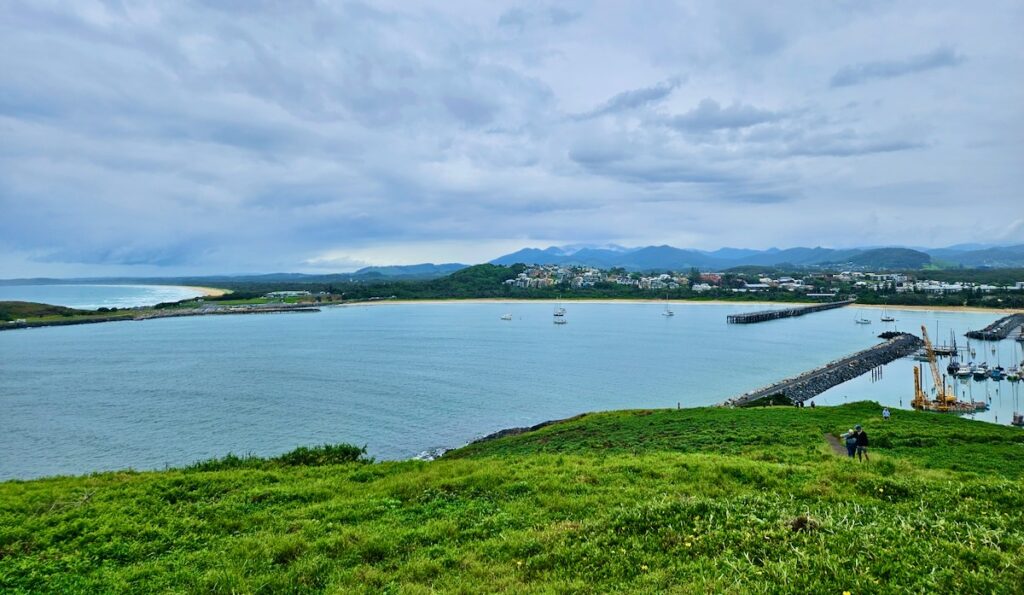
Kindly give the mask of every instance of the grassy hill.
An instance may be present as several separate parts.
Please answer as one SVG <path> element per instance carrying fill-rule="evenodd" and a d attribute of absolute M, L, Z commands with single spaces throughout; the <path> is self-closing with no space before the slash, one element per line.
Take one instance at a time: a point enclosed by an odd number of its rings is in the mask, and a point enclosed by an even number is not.
<path fill-rule="evenodd" d="M 441 592 L 684 592 L 905 592 L 1012 593 L 1024 582 L 1024 431 L 932 414 L 897 411 L 883 424 L 877 405 L 862 403 L 833 408 L 709 409 L 634 411 L 593 414 L 516 436 L 470 445 L 434 462 L 330 463 L 359 455 L 351 449 L 301 451 L 271 460 L 229 458 L 179 470 L 111 473 L 0 484 L 0 592 L 418 593 Z M 872 461 L 864 465 L 835 455 L 823 436 L 863 423 L 873 440 Z"/>
<path fill-rule="evenodd" d="M 15 301 L 0 301 L 0 321 L 6 321 L 20 319 L 40 318 L 58 316 L 71 316 L 88 314 L 88 312 L 65 307 L 31 302 Z"/>

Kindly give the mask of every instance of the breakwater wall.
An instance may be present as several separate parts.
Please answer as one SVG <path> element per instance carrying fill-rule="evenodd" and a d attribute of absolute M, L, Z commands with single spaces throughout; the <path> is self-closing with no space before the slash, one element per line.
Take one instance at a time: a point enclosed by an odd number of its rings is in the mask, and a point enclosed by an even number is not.
<path fill-rule="evenodd" d="M 852 304 L 856 300 L 843 300 L 845 301 L 832 302 L 807 306 L 798 307 L 774 310 L 766 310 L 744 313 L 729 315 L 727 317 L 727 322 L 733 324 L 748 324 L 799 316 L 805 315 L 811 313 L 843 307 Z"/>
<path fill-rule="evenodd" d="M 984 329 L 966 332 L 966 337 L 974 339 L 992 341 L 996 341 L 1004 339 L 1009 335 L 1012 330 L 1024 324 L 1024 313 L 1016 313 L 999 319 L 984 328 Z"/>
<path fill-rule="evenodd" d="M 766 397 L 782 394 L 795 403 L 802 402 L 815 396 L 830 388 L 861 375 L 877 367 L 913 353 L 923 346 L 923 341 L 916 336 L 909 334 L 901 334 L 878 345 L 842 358 L 815 369 L 727 400 L 721 405 L 726 406 L 742 406 Z"/>

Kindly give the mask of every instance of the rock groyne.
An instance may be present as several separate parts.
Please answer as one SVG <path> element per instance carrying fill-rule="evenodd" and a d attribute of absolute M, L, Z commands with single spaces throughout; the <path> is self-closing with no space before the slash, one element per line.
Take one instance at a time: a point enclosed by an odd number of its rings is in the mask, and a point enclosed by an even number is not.
<path fill-rule="evenodd" d="M 970 331 L 965 334 L 969 338 L 990 341 L 998 341 L 1004 339 L 1016 328 L 1024 324 L 1024 313 L 1016 313 L 999 319 L 984 328 L 980 330 Z"/>
<path fill-rule="evenodd" d="M 916 336 L 908 334 L 899 335 L 871 348 L 855 353 L 799 375 L 727 400 L 721 405 L 726 406 L 743 406 L 768 397 L 783 395 L 794 403 L 803 402 L 837 385 L 852 379 L 877 367 L 913 353 L 923 346 L 923 341 Z"/>

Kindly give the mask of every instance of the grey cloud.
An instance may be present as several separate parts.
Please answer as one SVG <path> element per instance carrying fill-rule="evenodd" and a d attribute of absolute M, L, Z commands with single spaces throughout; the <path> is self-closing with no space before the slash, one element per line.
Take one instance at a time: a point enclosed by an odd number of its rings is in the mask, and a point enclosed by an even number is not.
<path fill-rule="evenodd" d="M 624 91 L 615 95 L 593 110 L 582 114 L 578 114 L 575 118 L 581 120 L 633 110 L 648 105 L 656 103 L 666 98 L 685 81 L 682 77 L 673 77 L 652 86 Z"/>
<path fill-rule="evenodd" d="M 371 260 L 372 247 L 419 242 L 408 258 L 431 259 L 423 250 L 435 242 L 464 241 L 468 260 L 482 244 L 534 236 L 569 241 L 669 242 L 684 224 L 696 242 L 772 242 L 778 233 L 799 243 L 803 231 L 828 225 L 808 215 L 770 216 L 772 203 L 806 200 L 808 214 L 836 204 L 873 179 L 897 177 L 911 186 L 942 176 L 934 200 L 948 205 L 976 195 L 977 171 L 987 180 L 978 212 L 1011 212 L 1024 178 L 1013 158 L 1021 149 L 1020 109 L 1005 72 L 1022 64 L 1018 24 L 996 10 L 926 10 L 939 21 L 926 27 L 909 17 L 926 9 L 876 2 L 852 23 L 847 10 L 785 2 L 717 4 L 695 11 L 684 4 L 652 3 L 642 11 L 617 3 L 572 4 L 443 2 L 424 5 L 308 2 L 298 10 L 275 3 L 207 3 L 184 0 L 172 3 L 12 3 L 0 23 L 0 264 L 15 262 L 11 254 L 30 254 L 56 261 L 208 272 L 355 265 L 343 255 Z M 902 62 L 850 66 L 838 82 L 865 81 L 935 67 L 934 75 L 880 95 L 872 85 L 849 86 L 840 96 L 821 87 L 841 55 L 857 55 L 864 18 L 901 31 L 885 44 L 898 56 L 909 56 L 940 24 L 951 43 L 1002 56 L 998 63 L 973 59 L 957 69 L 941 66 L 961 57 L 940 51 Z M 953 238 L 989 225 L 953 223 L 937 211 L 929 225 Z M 737 230 L 702 230 L 725 216 L 738 221 Z M 23 273 L 48 271 L 28 257 Z M 840 169 L 827 161 L 847 157 Z"/>
<path fill-rule="evenodd" d="M 958 54 L 950 47 L 942 46 L 930 52 L 910 57 L 904 60 L 868 62 L 846 66 L 840 69 L 832 76 L 829 84 L 833 87 L 842 87 L 856 85 L 878 79 L 888 79 L 930 70 L 956 66 L 964 61 L 964 57 Z"/>
<path fill-rule="evenodd" d="M 172 243 L 154 246 L 126 246 L 122 245 L 90 247 L 90 248 L 76 247 L 72 249 L 65 248 L 49 251 L 35 256 L 35 260 L 42 262 L 95 264 L 104 265 L 144 265 L 173 266 L 195 262 L 204 249 L 199 244 L 179 243 Z"/>
<path fill-rule="evenodd" d="M 923 141 L 912 139 L 880 138 L 864 138 L 849 131 L 836 133 L 811 135 L 785 146 L 783 154 L 793 156 L 804 156 L 817 157 L 821 156 L 836 157 L 846 157 L 864 155 L 876 153 L 887 153 L 919 149 L 928 146 Z"/>
<path fill-rule="evenodd" d="M 702 133 L 725 129 L 737 129 L 748 128 L 760 124 L 777 121 L 785 117 L 781 113 L 757 108 L 745 104 L 735 103 L 723 109 L 717 101 L 706 98 L 694 109 L 686 113 L 669 118 L 667 122 L 671 127 L 681 131 Z"/>
<path fill-rule="evenodd" d="M 498 20 L 499 27 L 513 30 L 522 33 L 532 25 L 563 26 L 579 19 L 583 14 L 558 7 L 552 7 L 545 10 L 532 11 L 519 8 L 513 8 L 503 13 Z"/>

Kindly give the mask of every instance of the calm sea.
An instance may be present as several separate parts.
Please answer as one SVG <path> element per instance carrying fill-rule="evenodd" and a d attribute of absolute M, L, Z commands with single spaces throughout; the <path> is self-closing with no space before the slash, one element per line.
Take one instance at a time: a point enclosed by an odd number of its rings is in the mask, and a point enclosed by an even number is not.
<path fill-rule="evenodd" d="M 201 296 L 202 292 L 190 287 L 151 285 L 97 285 L 69 284 L 67 285 L 34 285 L 0 286 L 0 301 L 26 301 L 57 305 L 81 309 L 96 309 L 100 307 L 116 307 L 120 308 L 153 305 L 163 302 L 172 302 Z"/>
<path fill-rule="evenodd" d="M 404 459 L 431 449 L 458 446 L 493 431 L 596 410 L 709 405 L 879 342 L 876 335 L 887 327 L 878 320 L 881 311 L 844 309 L 756 325 L 726 325 L 726 315 L 752 306 L 676 304 L 674 317 L 664 317 L 661 304 L 568 303 L 568 325 L 552 325 L 552 304 L 445 303 L 326 308 L 320 313 L 178 318 L 1 332 L 0 342 L 0 478 L 20 478 L 126 468 L 149 469 L 181 465 L 227 453 L 273 455 L 303 445 L 342 442 L 364 445 L 379 459 Z M 817 398 L 819 404 L 871 398 L 894 407 L 910 403 L 913 361 L 903 360 L 886 366 L 881 382 L 864 375 Z M 919 333 L 922 322 L 942 341 L 995 320 L 996 314 L 896 311 L 897 327 Z M 978 417 L 1008 423 L 1016 384 L 972 381 L 967 386 L 975 398 L 992 397 L 994 409 Z M 1015 342 L 977 343 L 978 358 L 1010 366 Z M 873 318 L 872 325 L 853 324 L 857 314 Z"/>

